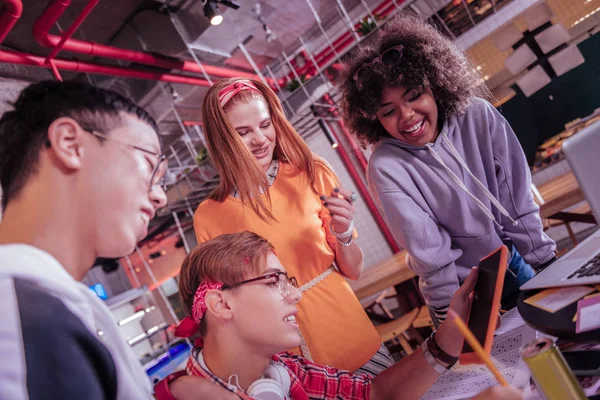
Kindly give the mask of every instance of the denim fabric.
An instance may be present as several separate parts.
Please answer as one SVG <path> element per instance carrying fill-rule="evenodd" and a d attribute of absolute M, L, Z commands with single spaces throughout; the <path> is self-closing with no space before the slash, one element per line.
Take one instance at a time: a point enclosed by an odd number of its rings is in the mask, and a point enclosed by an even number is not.
<path fill-rule="evenodd" d="M 508 264 L 508 268 L 505 274 L 504 284 L 501 303 L 503 308 L 507 310 L 516 306 L 519 293 L 519 288 L 536 274 L 531 266 L 527 263 L 513 245 L 512 250 L 512 254 Z"/>

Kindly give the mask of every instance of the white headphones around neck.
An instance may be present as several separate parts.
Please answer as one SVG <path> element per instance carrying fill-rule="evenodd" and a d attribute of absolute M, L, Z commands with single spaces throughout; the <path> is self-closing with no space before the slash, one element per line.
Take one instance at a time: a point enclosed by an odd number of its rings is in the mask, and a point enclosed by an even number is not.
<path fill-rule="evenodd" d="M 289 399 L 289 395 L 291 384 L 290 377 L 285 367 L 275 363 L 270 363 L 268 367 L 265 370 L 264 377 L 252 383 L 246 392 L 251 398 L 258 400 L 284 400 Z"/>

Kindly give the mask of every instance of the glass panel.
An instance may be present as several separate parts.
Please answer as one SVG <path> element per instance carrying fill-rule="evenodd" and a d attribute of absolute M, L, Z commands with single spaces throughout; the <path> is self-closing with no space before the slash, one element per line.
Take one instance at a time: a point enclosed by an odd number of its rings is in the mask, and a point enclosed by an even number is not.
<path fill-rule="evenodd" d="M 477 24 L 490 15 L 494 13 L 494 9 L 493 5 L 492 0 L 472 0 L 466 2 L 471 15 L 475 22 Z"/>
<path fill-rule="evenodd" d="M 478 24 L 513 0 L 465 0 L 463 5 L 463 0 L 453 0 L 436 13 L 444 22 L 453 34 L 457 37 L 474 27 L 473 21 Z M 436 22 L 434 17 L 430 17 L 430 22 L 439 27 L 439 22 Z M 440 29 L 443 33 L 446 29 Z"/>
<path fill-rule="evenodd" d="M 471 20 L 461 0 L 454 0 L 437 12 L 438 14 L 455 36 L 457 37 L 473 27 Z"/>

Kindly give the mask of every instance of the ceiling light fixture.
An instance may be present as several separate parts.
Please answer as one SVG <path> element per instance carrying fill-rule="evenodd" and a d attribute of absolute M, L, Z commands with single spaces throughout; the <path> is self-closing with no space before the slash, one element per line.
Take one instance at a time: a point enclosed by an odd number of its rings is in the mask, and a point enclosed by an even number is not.
<path fill-rule="evenodd" d="M 265 39 L 267 43 L 271 43 L 277 40 L 278 38 L 277 34 L 271 30 L 271 29 L 263 19 L 261 13 L 261 6 L 260 2 L 256 2 L 252 9 L 252 15 L 262 26 L 265 33 Z"/>
<path fill-rule="evenodd" d="M 209 1 L 205 2 L 203 9 L 205 15 L 209 20 L 211 25 L 216 26 L 222 23 L 223 17 L 220 12 L 218 8 L 216 2 Z"/>
<path fill-rule="evenodd" d="M 223 17 L 218 7 L 219 3 L 225 6 L 236 10 L 240 8 L 240 4 L 236 1 L 230 0 L 203 0 L 203 10 L 205 15 L 213 26 L 220 25 L 223 21 Z"/>
<path fill-rule="evenodd" d="M 216 1 L 219 2 L 228 7 L 236 10 L 240 8 L 240 4 L 236 1 L 230 0 L 220 0 Z"/>
<path fill-rule="evenodd" d="M 266 34 L 266 42 L 269 43 L 273 42 L 273 41 L 277 40 L 278 37 L 277 36 L 266 24 L 263 24 L 263 28 Z"/>
<path fill-rule="evenodd" d="M 318 123 L 319 127 L 321 128 L 324 133 L 330 144 L 334 149 L 338 147 L 339 146 L 329 127 L 325 122 L 323 119 L 319 118 Z"/>

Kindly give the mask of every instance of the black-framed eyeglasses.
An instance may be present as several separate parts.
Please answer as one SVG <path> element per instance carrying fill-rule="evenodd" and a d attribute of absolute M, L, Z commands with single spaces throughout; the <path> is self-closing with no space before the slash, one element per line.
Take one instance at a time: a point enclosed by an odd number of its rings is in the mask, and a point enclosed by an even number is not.
<path fill-rule="evenodd" d="M 164 179 L 168 166 L 168 160 L 166 154 L 159 154 L 132 144 L 128 143 L 93 130 L 83 129 L 85 131 L 99 138 L 117 143 L 132 149 L 143 152 L 156 158 L 156 165 L 153 166 L 153 170 L 151 175 L 149 192 L 153 190 L 157 187 L 161 187 L 166 193 L 166 188 Z"/>
<path fill-rule="evenodd" d="M 238 286 L 249 283 L 268 279 L 277 278 L 277 282 L 279 290 L 284 299 L 291 295 L 290 287 L 298 288 L 298 284 L 295 277 L 288 277 L 287 273 L 282 271 L 278 271 L 247 280 L 231 285 L 224 285 L 221 290 L 231 289 Z"/>
<path fill-rule="evenodd" d="M 378 63 L 381 63 L 385 65 L 389 65 L 398 62 L 402 58 L 403 46 L 399 45 L 390 48 L 386 50 L 379 55 L 374 58 L 369 62 L 362 65 L 358 69 L 354 74 L 353 77 L 354 82 L 359 83 L 360 73 L 366 68 L 374 65 Z"/>

